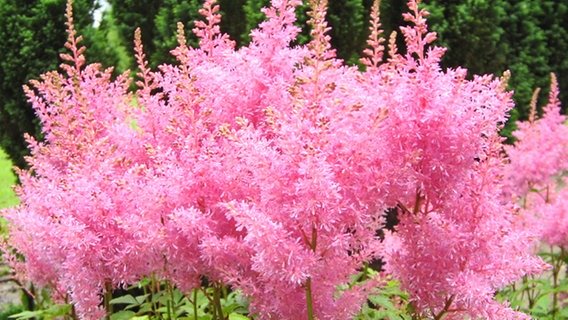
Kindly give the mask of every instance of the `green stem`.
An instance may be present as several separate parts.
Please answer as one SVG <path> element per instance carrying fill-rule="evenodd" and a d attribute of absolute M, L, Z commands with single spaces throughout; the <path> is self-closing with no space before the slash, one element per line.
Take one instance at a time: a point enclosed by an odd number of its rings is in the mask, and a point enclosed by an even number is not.
<path fill-rule="evenodd" d="M 155 276 L 152 273 L 149 284 L 151 295 L 153 297 L 160 291 L 159 289 L 159 285 L 156 280 Z M 153 314 L 159 318 L 157 319 L 162 319 L 162 315 L 158 312 L 159 307 L 158 305 L 158 301 L 152 298 L 151 300 L 152 300 L 151 305 L 152 310 Z"/>
<path fill-rule="evenodd" d="M 197 302 L 198 289 L 196 287 L 193 292 L 193 297 L 194 315 L 194 320 L 198 320 Z"/>
<path fill-rule="evenodd" d="M 312 287 L 311 278 L 308 278 L 305 285 L 306 291 L 306 300 L 307 306 L 308 320 L 314 320 L 313 302 L 312 297 Z"/>
<path fill-rule="evenodd" d="M 167 285 L 170 295 L 172 310 L 172 316 L 174 316 L 169 318 L 175 319 L 176 317 L 176 313 L 177 313 L 175 297 L 174 293 L 174 289 L 173 285 L 169 282 L 168 281 Z"/>
<path fill-rule="evenodd" d="M 171 301 L 166 301 L 166 310 L 168 318 L 168 320 L 172 320 L 171 313 Z"/>
<path fill-rule="evenodd" d="M 112 285 L 110 281 L 106 281 L 105 283 L 104 294 L 104 305 L 107 316 L 110 320 L 110 315 L 113 313 L 112 306 L 110 302 L 112 299 Z"/>
<path fill-rule="evenodd" d="M 214 287 L 214 305 L 217 310 L 216 314 L 217 314 L 219 320 L 223 320 L 225 319 L 223 313 L 220 297 L 221 295 L 221 286 L 220 284 L 216 284 L 212 287 Z"/>
<path fill-rule="evenodd" d="M 553 269 L 552 271 L 553 279 L 553 298 L 552 319 L 556 319 L 557 310 L 558 306 L 558 283 L 559 273 L 562 265 L 562 261 L 561 257 L 555 256 L 553 250 L 552 246 L 551 249 L 551 253 Z"/>
<path fill-rule="evenodd" d="M 524 275 L 526 276 L 523 276 L 523 282 L 525 289 L 523 290 L 526 294 L 528 303 L 528 306 L 529 310 L 533 308 L 535 302 L 534 299 L 532 292 L 533 292 L 533 288 L 529 280 L 528 276 Z"/>

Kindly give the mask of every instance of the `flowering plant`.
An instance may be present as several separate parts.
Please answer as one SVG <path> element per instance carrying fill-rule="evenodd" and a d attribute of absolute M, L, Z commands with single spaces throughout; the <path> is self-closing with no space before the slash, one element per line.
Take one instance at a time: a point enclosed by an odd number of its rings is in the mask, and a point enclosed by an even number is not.
<path fill-rule="evenodd" d="M 498 133 L 512 104 L 505 80 L 481 75 L 467 81 L 465 69 L 441 70 L 440 61 L 445 49 L 431 46 L 437 35 L 427 30 L 426 15 L 415 0 L 409 0 L 408 26 L 401 28 L 408 49 L 403 53 L 396 48 L 396 32 L 391 37 L 385 59 L 377 1 L 371 16 L 371 31 L 364 72 L 334 57 L 325 20 L 327 0 L 311 0 L 312 41 L 305 46 L 291 46 L 299 30 L 294 24 L 297 0 L 273 0 L 263 11 L 268 18 L 251 33 L 251 45 L 239 49 L 219 28 L 219 9 L 214 0 L 206 0 L 200 12 L 206 20 L 196 22 L 194 32 L 200 39 L 198 48 L 188 48 L 181 24 L 178 35 L 179 46 L 171 51 L 179 63 L 149 70 L 138 31 L 135 43 L 138 72 L 137 90 L 131 94 L 127 74 L 111 79 L 112 69 L 102 70 L 100 64 L 85 65 L 84 50 L 73 26 L 71 1 L 67 9 L 70 54 L 63 54 L 62 73 L 49 72 L 25 90 L 43 125 L 46 141 L 37 142 L 30 138 L 30 170 L 20 172 L 22 205 L 3 214 L 11 223 L 10 247 L 26 259 L 10 255 L 12 265 L 25 277 L 53 288 L 54 297 L 72 300 L 81 319 L 103 318 L 112 291 L 150 275 L 170 281 L 184 293 L 200 286 L 205 277 L 213 289 L 228 285 L 251 298 L 250 313 L 261 319 L 349 319 L 357 313 L 372 289 L 382 283 L 380 275 L 362 284 L 352 284 L 351 277 L 373 259 L 384 257 L 386 270 L 401 281 L 420 317 L 511 319 L 529 318 L 493 300 L 494 291 L 524 275 L 541 272 L 546 265 L 530 251 L 533 241 L 511 201 L 501 197 L 503 161 Z M 401 223 L 382 240 L 376 233 L 383 226 L 383 211 L 396 208 Z M 215 306 L 219 319 L 223 318 L 222 308 Z"/>

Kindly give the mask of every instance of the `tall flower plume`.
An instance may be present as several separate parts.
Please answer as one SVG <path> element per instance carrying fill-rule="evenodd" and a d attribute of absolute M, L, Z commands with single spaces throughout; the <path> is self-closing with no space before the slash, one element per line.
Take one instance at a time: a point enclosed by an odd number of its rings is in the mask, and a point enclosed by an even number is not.
<path fill-rule="evenodd" d="M 436 35 L 427 29 L 426 12 L 413 0 L 407 2 L 411 11 L 404 17 L 412 24 L 401 29 L 408 51 L 402 55 L 396 47 L 396 33 L 389 42 L 389 59 L 384 62 L 377 3 L 373 10 L 366 72 L 344 64 L 332 50 L 325 19 L 327 0 L 311 0 L 312 41 L 306 46 L 291 46 L 299 30 L 294 24 L 297 0 L 274 0 L 264 11 L 268 19 L 252 32 L 250 46 L 239 48 L 219 29 L 219 8 L 214 0 L 206 0 L 200 12 L 206 20 L 197 22 L 194 31 L 200 40 L 200 48 L 188 48 L 181 26 L 178 35 L 179 46 L 172 51 L 179 63 L 149 70 L 139 35 L 134 38 L 139 69 L 136 92 L 128 93 L 129 79 L 124 75 L 112 81 L 111 70 L 101 70 L 99 65 L 84 65 L 84 55 L 73 27 L 71 4 L 68 10 L 70 55 L 64 55 L 63 75 L 52 71 L 33 83 L 27 94 L 42 122 L 47 137 L 45 142 L 31 141 L 30 171 L 20 172 L 22 205 L 4 213 L 11 224 L 10 246 L 27 258 L 19 266 L 31 280 L 54 287 L 61 296 L 69 295 L 83 319 L 99 319 L 104 313 L 99 304 L 104 291 L 132 283 L 150 274 L 169 280 L 185 291 L 197 287 L 201 277 L 233 286 L 251 298 L 251 312 L 261 319 L 350 319 L 356 314 L 367 297 L 371 285 L 352 285 L 351 278 L 365 263 L 384 255 L 388 271 L 398 277 L 411 295 L 418 312 L 428 316 L 477 317 L 516 319 L 523 316 L 494 301 L 493 291 L 526 274 L 543 270 L 542 262 L 528 253 L 532 239 L 525 233 L 511 203 L 500 197 L 502 165 L 498 131 L 513 103 L 501 80 L 482 75 L 467 81 L 465 69 L 442 71 L 439 65 L 444 49 L 430 46 Z M 382 243 L 375 233 L 383 224 L 383 211 L 396 207 L 402 223 Z"/>

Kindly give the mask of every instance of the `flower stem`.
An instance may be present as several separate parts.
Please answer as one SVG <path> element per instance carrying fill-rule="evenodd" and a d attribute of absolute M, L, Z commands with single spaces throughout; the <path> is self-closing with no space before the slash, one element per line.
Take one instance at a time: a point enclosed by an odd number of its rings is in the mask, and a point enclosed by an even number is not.
<path fill-rule="evenodd" d="M 197 307 L 198 309 L 197 302 L 198 290 L 196 287 L 193 292 L 193 299 L 194 319 L 198 320 L 198 312 Z"/>
<path fill-rule="evenodd" d="M 312 297 L 312 293 L 311 278 L 308 278 L 305 285 L 306 293 L 306 300 L 307 306 L 308 320 L 314 320 L 313 301 Z"/>
<path fill-rule="evenodd" d="M 170 296 L 172 311 L 172 317 L 170 318 L 174 319 L 177 317 L 177 313 L 176 302 L 174 291 L 174 287 L 171 282 L 167 281 L 167 286 Z"/>
<path fill-rule="evenodd" d="M 433 319 L 436 320 L 441 320 L 449 311 L 454 299 L 454 296 L 450 296 L 446 301 L 444 307 L 439 313 L 434 315 Z"/>
<path fill-rule="evenodd" d="M 214 298 L 213 296 L 215 310 L 216 309 L 217 309 L 216 316 L 217 314 L 217 319 L 222 320 L 224 320 L 223 310 L 221 302 L 221 286 L 220 284 L 216 284 L 213 286 L 214 290 Z"/>
<path fill-rule="evenodd" d="M 107 316 L 110 320 L 110 315 L 113 313 L 112 306 L 110 302 L 112 299 L 112 285 L 110 281 L 106 281 L 105 283 L 104 296 L 104 305 Z"/>

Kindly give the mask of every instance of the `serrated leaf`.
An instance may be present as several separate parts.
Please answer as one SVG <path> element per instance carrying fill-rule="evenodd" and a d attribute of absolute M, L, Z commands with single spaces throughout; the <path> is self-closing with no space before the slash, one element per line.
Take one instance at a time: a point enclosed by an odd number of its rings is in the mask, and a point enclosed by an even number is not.
<path fill-rule="evenodd" d="M 151 295 L 151 301 L 154 303 L 156 303 L 160 301 L 161 298 L 162 300 L 164 296 L 164 292 L 160 291 Z"/>
<path fill-rule="evenodd" d="M 152 306 L 148 303 L 146 303 L 141 305 L 138 311 L 141 313 L 148 313 L 152 311 Z"/>
<path fill-rule="evenodd" d="M 148 286 L 151 282 L 151 280 L 149 278 L 145 278 L 141 280 L 140 280 L 137 285 L 138 288 L 143 288 L 141 287 Z"/>
<path fill-rule="evenodd" d="M 59 305 L 54 305 L 44 311 L 44 317 L 45 319 L 59 317 L 67 315 L 71 312 L 72 306 L 68 304 L 57 304 Z"/>
<path fill-rule="evenodd" d="M 378 295 L 374 296 L 370 296 L 369 299 L 374 305 L 381 307 L 385 309 L 390 309 L 388 310 L 394 309 L 394 305 L 393 304 L 388 297 L 386 297 L 381 295 Z"/>
<path fill-rule="evenodd" d="M 9 316 L 10 319 L 30 319 L 42 315 L 42 311 L 25 311 Z"/>
<path fill-rule="evenodd" d="M 143 294 L 145 295 L 136 296 L 135 299 L 139 304 L 141 304 L 145 302 L 146 300 L 150 295 L 151 294 Z"/>
<path fill-rule="evenodd" d="M 185 296 L 178 290 L 174 290 L 173 293 L 173 301 L 176 305 L 180 304 Z"/>
<path fill-rule="evenodd" d="M 249 320 L 251 319 L 243 315 L 235 313 L 231 313 L 230 315 L 229 313 L 229 320 Z"/>
<path fill-rule="evenodd" d="M 115 298 L 110 301 L 110 304 L 123 304 L 134 305 L 138 305 L 140 304 L 137 300 L 136 298 L 129 294 L 130 295 L 126 295 Z"/>
<path fill-rule="evenodd" d="M 137 315 L 135 313 L 131 311 L 124 310 L 113 314 L 110 316 L 110 320 L 129 320 L 133 318 L 133 317 Z"/>

